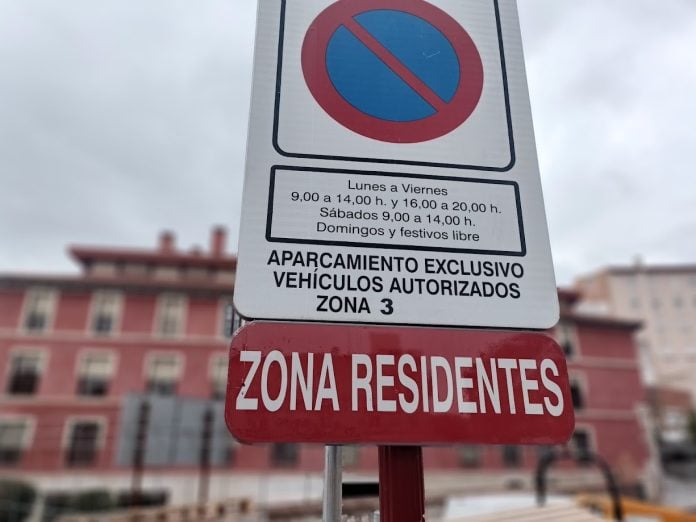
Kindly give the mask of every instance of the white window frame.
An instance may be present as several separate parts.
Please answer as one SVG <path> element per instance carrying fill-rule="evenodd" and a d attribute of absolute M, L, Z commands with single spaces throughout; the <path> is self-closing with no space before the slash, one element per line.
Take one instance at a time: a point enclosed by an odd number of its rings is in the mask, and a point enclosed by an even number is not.
<path fill-rule="evenodd" d="M 176 362 L 176 381 L 177 383 L 181 381 L 184 372 L 185 362 L 185 355 L 179 352 L 165 351 L 150 351 L 145 356 L 143 368 L 143 375 L 147 383 L 151 377 L 151 373 L 150 368 L 153 364 L 153 360 L 162 357 L 172 357 Z"/>
<path fill-rule="evenodd" d="M 6 392 L 11 378 L 14 364 L 14 357 L 24 354 L 39 355 L 39 367 L 38 369 L 41 379 L 47 370 L 50 354 L 49 350 L 45 347 L 19 345 L 10 349 L 8 356 L 5 372 L 5 387 L 3 391 L 6 397 L 14 397 L 14 395 Z M 39 394 L 41 383 L 39 383 L 39 387 L 34 395 Z"/>
<path fill-rule="evenodd" d="M 579 387 L 583 403 L 583 407 L 575 413 L 581 414 L 586 412 L 589 408 L 587 398 L 588 400 L 588 393 L 589 387 L 586 374 L 577 372 L 572 370 L 569 374 L 569 385 L 575 383 Z"/>
<path fill-rule="evenodd" d="M 236 330 L 233 326 L 236 319 L 238 322 L 238 328 L 242 327 L 245 322 L 234 307 L 232 296 L 226 296 L 219 299 L 218 312 L 217 337 L 226 339 L 230 339 Z M 225 325 L 225 313 L 227 304 L 231 304 L 233 311 L 233 319 L 232 321 L 233 331 L 228 334 L 222 330 Z"/>
<path fill-rule="evenodd" d="M 570 355 L 566 356 L 565 351 L 563 351 L 564 354 L 569 360 L 576 359 L 582 354 L 577 327 L 577 323 L 561 318 L 553 330 L 553 336 L 556 341 L 561 347 L 563 350 L 563 343 L 564 339 L 569 339 L 573 347 L 573 351 Z M 564 324 L 566 328 L 562 328 Z"/>
<path fill-rule="evenodd" d="M 343 446 L 342 457 L 342 466 L 348 468 L 354 468 L 360 466 L 362 454 L 361 447 L 358 445 L 352 444 L 354 445 L 347 445 Z"/>
<path fill-rule="evenodd" d="M 101 289 L 93 291 L 91 298 L 90 305 L 90 309 L 88 317 L 87 332 L 93 336 L 105 336 L 105 337 L 117 335 L 121 332 L 121 324 L 123 312 L 124 295 L 122 291 L 116 290 L 111 290 Z M 97 316 L 99 299 L 106 295 L 115 296 L 115 306 L 112 329 L 109 333 L 96 332 L 94 328 L 94 322 Z"/>
<path fill-rule="evenodd" d="M 598 454 L 599 453 L 597 443 L 596 431 L 594 426 L 590 424 L 582 423 L 576 423 L 573 432 L 569 441 L 568 442 L 568 447 L 572 449 L 573 441 L 572 436 L 578 431 L 583 431 L 588 434 L 589 448 L 590 452 Z"/>
<path fill-rule="evenodd" d="M 34 286 L 36 287 L 30 287 L 25 290 L 22 307 L 22 311 L 18 327 L 21 332 L 28 335 L 37 334 L 41 335 L 52 332 L 54 328 L 55 319 L 57 308 L 58 296 L 59 294 L 57 289 L 48 287 Z M 26 327 L 25 323 L 29 315 L 29 305 L 32 300 L 32 296 L 39 293 L 45 293 L 49 296 L 48 303 L 48 307 L 46 313 L 47 317 L 44 329 L 40 331 L 33 331 Z"/>
<path fill-rule="evenodd" d="M 99 348 L 84 348 L 78 351 L 75 362 L 75 376 L 78 378 L 86 376 L 82 367 L 86 358 L 93 355 L 105 355 L 110 359 L 109 363 L 110 367 L 108 375 L 109 379 L 112 379 L 117 372 L 119 360 L 119 354 L 114 350 Z"/>
<path fill-rule="evenodd" d="M 455 447 L 457 455 L 457 465 L 458 469 L 473 469 L 484 468 L 485 447 L 481 444 L 463 444 Z M 476 461 L 473 465 L 464 461 L 468 460 L 465 458 L 464 451 L 476 448 Z M 501 463 L 502 461 L 502 453 L 501 455 Z"/>
<path fill-rule="evenodd" d="M 99 429 L 96 442 L 96 446 L 98 450 L 103 450 L 106 443 L 108 427 L 108 420 L 106 416 L 92 415 L 75 415 L 66 417 L 63 430 L 61 448 L 63 452 L 68 449 L 72 438 L 72 433 L 75 425 L 83 423 L 94 423 L 98 425 Z"/>
<path fill-rule="evenodd" d="M 48 366 L 50 355 L 50 351 L 46 346 L 23 345 L 17 345 L 10 349 L 8 361 L 9 361 L 7 368 L 8 376 L 12 366 L 12 361 L 15 356 L 24 354 L 39 355 L 39 370 L 41 374 L 44 374 Z"/>
<path fill-rule="evenodd" d="M 36 431 L 36 418 L 31 415 L 22 414 L 2 413 L 0 416 L 0 425 L 5 424 L 11 424 L 21 422 L 25 424 L 26 428 L 22 438 L 20 450 L 23 451 L 29 450 L 33 444 Z"/>
<path fill-rule="evenodd" d="M 227 375 L 229 363 L 229 359 L 227 353 L 217 353 L 210 356 L 209 365 L 209 375 L 210 381 L 213 387 L 217 387 L 217 370 L 220 363 L 219 361 L 222 361 L 222 365 L 225 369 L 225 373 L 226 373 L 224 381 L 226 387 L 227 379 Z"/>
<path fill-rule="evenodd" d="M 188 299 L 185 294 L 172 292 L 167 292 L 159 295 L 157 299 L 157 309 L 154 320 L 155 322 L 153 329 L 156 336 L 167 339 L 178 338 L 185 336 L 187 323 L 188 309 Z M 181 303 L 180 316 L 178 319 L 179 323 L 178 331 L 174 333 L 166 333 L 162 332 L 161 328 L 164 312 L 165 304 L 167 300 L 172 298 L 178 299 Z"/>

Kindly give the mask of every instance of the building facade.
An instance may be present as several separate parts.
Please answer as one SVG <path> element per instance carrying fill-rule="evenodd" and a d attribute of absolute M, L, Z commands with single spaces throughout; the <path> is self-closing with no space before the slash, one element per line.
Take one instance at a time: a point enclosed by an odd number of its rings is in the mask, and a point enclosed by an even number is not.
<path fill-rule="evenodd" d="M 261 500 L 271 495 L 319 495 L 324 456 L 322 447 L 277 444 L 269 446 L 239 446 L 226 432 L 221 415 L 226 384 L 227 349 L 231 332 L 240 324 L 231 307 L 236 258 L 225 253 L 225 231 L 214 229 L 208 252 L 177 250 L 173 234 L 163 233 L 157 249 L 147 250 L 74 247 L 70 251 L 82 271 L 76 276 L 0 275 L 0 474 L 31 480 L 47 491 L 94 487 L 126 491 L 137 480 L 146 488 L 165 489 L 173 502 L 195 502 L 201 475 L 209 476 L 211 498 L 245 494 Z M 556 337 L 567 355 L 578 425 L 571 444 L 577 451 L 593 450 L 606 458 L 629 487 L 649 478 L 650 448 L 642 414 L 645 398 L 633 336 L 638 322 L 579 314 L 574 308 L 578 294 L 561 290 L 562 320 L 550 334 Z M 481 446 L 426 448 L 423 460 L 433 482 L 509 485 L 518 480 L 527 485 L 539 456 L 550 448 Z M 348 477 L 374 477 L 378 468 L 376 448 L 346 447 L 344 461 Z M 567 468 L 564 472 L 581 478 L 589 472 Z"/>
<path fill-rule="evenodd" d="M 610 267 L 578 279 L 576 285 L 582 296 L 582 307 L 588 310 L 643 322 L 643 326 L 636 334 L 645 379 L 648 384 L 663 387 L 671 387 L 688 391 L 696 399 L 696 380 L 692 379 L 696 371 L 696 265 L 646 265 L 638 262 L 632 266 Z"/>

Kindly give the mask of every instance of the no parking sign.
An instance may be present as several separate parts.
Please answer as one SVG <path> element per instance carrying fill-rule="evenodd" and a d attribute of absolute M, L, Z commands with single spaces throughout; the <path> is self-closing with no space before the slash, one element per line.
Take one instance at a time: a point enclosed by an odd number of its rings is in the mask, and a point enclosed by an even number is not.
<path fill-rule="evenodd" d="M 247 318 L 422 325 L 548 328 L 558 320 L 558 307 L 535 148 L 516 8 L 514 1 L 482 0 L 284 0 L 259 3 L 253 90 L 235 300 L 239 312 Z"/>
<path fill-rule="evenodd" d="M 308 87 L 317 101 L 331 117 L 348 128 L 364 136 L 393 143 L 411 143 L 427 141 L 447 134 L 463 123 L 476 108 L 483 89 L 483 66 L 476 46 L 465 30 L 447 14 L 431 4 L 409 0 L 344 0 L 331 5 L 315 19 L 306 34 L 302 50 L 302 68 Z"/>

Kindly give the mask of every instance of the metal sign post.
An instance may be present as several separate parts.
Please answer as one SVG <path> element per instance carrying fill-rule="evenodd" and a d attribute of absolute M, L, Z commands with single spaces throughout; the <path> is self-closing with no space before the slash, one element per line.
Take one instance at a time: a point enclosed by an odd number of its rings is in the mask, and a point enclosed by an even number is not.
<path fill-rule="evenodd" d="M 331 445 L 325 448 L 324 490 L 322 522 L 341 522 L 342 500 L 342 446 Z"/>

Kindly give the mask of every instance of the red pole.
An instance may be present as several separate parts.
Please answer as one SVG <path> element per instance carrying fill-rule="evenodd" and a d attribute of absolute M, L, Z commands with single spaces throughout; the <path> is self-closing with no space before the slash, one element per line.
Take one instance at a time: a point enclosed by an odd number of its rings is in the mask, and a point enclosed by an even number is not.
<path fill-rule="evenodd" d="M 380 522 L 421 522 L 425 521 L 424 481 L 422 457 L 422 447 L 393 446 L 379 446 Z"/>

